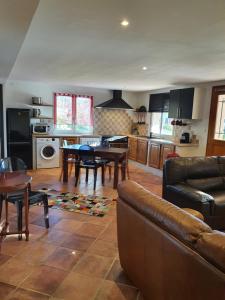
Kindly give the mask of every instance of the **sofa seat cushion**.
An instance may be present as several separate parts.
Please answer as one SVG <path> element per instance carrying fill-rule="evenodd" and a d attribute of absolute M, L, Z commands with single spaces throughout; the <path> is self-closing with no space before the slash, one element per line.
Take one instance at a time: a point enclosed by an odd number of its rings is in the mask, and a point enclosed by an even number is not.
<path fill-rule="evenodd" d="M 225 190 L 221 190 L 217 191 L 210 191 L 209 193 L 214 199 L 214 210 L 213 214 L 219 216 L 224 216 L 225 218 Z"/>
<path fill-rule="evenodd" d="M 192 179 L 187 179 L 186 182 L 188 185 L 192 186 L 192 187 L 205 192 L 216 190 L 223 190 L 225 186 L 224 187 L 224 182 L 223 177 L 208 177 L 210 178 Z"/>

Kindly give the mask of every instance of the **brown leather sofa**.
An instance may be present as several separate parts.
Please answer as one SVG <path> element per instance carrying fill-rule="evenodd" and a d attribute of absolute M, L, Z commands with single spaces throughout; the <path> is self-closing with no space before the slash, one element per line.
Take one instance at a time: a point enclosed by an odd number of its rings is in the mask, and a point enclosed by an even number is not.
<path fill-rule="evenodd" d="M 124 181 L 118 187 L 117 217 L 118 229 L 118 244 L 120 260 L 122 267 L 129 278 L 140 290 L 145 300 L 225 300 L 225 234 L 218 231 L 214 231 L 205 223 L 199 219 L 178 207 L 161 198 L 154 195 L 136 183 L 131 181 Z"/>
<path fill-rule="evenodd" d="M 191 208 L 197 210 L 202 213 L 207 224 L 208 224 L 215 229 L 225 229 L 225 156 L 216 156 L 212 157 L 182 157 L 169 159 L 165 162 L 163 170 L 163 198 L 182 208 L 185 207 Z"/>

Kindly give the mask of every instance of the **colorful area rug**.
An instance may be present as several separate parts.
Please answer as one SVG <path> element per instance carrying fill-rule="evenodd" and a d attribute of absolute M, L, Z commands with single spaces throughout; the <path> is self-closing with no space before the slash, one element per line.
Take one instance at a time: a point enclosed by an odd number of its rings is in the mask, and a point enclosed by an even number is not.
<path fill-rule="evenodd" d="M 39 191 L 47 193 L 49 206 L 54 209 L 58 209 L 85 214 L 102 217 L 108 212 L 112 203 L 116 199 L 110 199 L 106 197 L 94 195 L 86 195 L 75 193 L 71 193 L 67 192 L 63 193 L 55 190 L 48 190 L 44 189 Z"/>

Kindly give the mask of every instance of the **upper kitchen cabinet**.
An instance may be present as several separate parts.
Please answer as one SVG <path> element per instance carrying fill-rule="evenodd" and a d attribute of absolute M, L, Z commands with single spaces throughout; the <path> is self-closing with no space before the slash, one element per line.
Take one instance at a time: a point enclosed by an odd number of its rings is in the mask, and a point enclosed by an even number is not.
<path fill-rule="evenodd" d="M 204 94 L 204 89 L 198 88 L 186 88 L 184 89 L 171 90 L 170 92 L 169 111 L 169 118 L 182 119 L 201 119 L 201 105 Z"/>
<path fill-rule="evenodd" d="M 169 103 L 170 93 L 159 93 L 157 94 L 152 94 L 150 95 L 149 104 L 149 112 L 167 112 L 168 110 Z"/>

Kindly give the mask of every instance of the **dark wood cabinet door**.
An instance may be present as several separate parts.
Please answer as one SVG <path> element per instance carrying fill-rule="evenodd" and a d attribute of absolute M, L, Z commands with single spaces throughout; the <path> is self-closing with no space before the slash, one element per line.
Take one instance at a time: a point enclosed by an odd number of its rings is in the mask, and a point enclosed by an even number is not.
<path fill-rule="evenodd" d="M 194 92 L 194 88 L 188 88 L 186 89 L 181 89 L 180 92 L 180 97 L 178 114 L 178 118 L 183 119 L 192 119 L 193 104 Z"/>
<path fill-rule="evenodd" d="M 161 148 L 160 163 L 160 169 L 164 169 L 163 168 L 164 163 L 167 158 L 167 155 L 171 153 L 175 152 L 175 146 L 173 145 L 166 144 L 162 144 Z"/>
<path fill-rule="evenodd" d="M 136 160 L 137 156 L 137 138 L 129 138 L 128 145 L 129 149 L 128 156 L 129 159 Z"/>
<path fill-rule="evenodd" d="M 148 143 L 148 142 L 149 141 L 145 140 L 138 139 L 137 142 L 137 160 L 139 163 L 146 164 L 147 162 Z"/>
<path fill-rule="evenodd" d="M 149 146 L 149 162 L 148 164 L 150 167 L 159 168 L 160 164 L 160 156 L 161 148 L 161 144 L 155 143 L 150 143 Z"/>
<path fill-rule="evenodd" d="M 180 90 L 171 90 L 170 93 L 169 108 L 168 117 L 171 118 L 178 119 L 179 117 L 179 104 L 180 94 Z"/>

